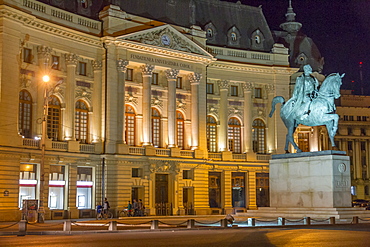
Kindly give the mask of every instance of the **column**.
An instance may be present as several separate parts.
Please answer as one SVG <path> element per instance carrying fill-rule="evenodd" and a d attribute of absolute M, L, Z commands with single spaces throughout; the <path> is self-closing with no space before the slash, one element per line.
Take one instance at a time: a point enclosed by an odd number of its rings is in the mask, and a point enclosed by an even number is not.
<path fill-rule="evenodd" d="M 64 140 L 75 140 L 74 127 L 74 119 L 75 113 L 74 115 L 75 101 L 75 88 L 76 80 L 75 82 L 76 69 L 78 61 L 78 56 L 74 54 L 70 53 L 69 54 L 65 54 L 65 58 L 67 66 L 66 90 L 65 93 L 65 108 L 64 123 L 63 128 Z"/>
<path fill-rule="evenodd" d="M 102 117 L 102 68 L 102 62 L 100 61 L 95 60 L 92 64 L 94 73 L 94 86 L 92 94 L 92 106 L 93 110 L 92 119 L 92 142 L 100 142 L 102 139 L 102 133 L 101 129 L 102 123 L 101 119 Z"/>
<path fill-rule="evenodd" d="M 199 92 L 198 94 L 199 88 L 199 84 L 202 77 L 203 76 L 199 73 L 193 73 L 189 75 L 189 80 L 191 84 L 191 104 L 192 108 L 191 115 L 191 120 L 192 140 L 192 145 L 191 149 L 193 150 L 198 149 L 199 145 Z"/>
<path fill-rule="evenodd" d="M 145 146 L 151 146 L 152 144 L 152 138 L 151 117 L 151 86 L 152 74 L 154 69 L 154 65 L 151 65 L 148 64 L 141 66 L 143 79 L 143 99 L 142 103 L 143 125 L 143 141 L 142 145 Z"/>
<path fill-rule="evenodd" d="M 117 131 L 117 143 L 125 143 L 125 132 L 124 134 L 125 126 L 125 74 L 127 69 L 127 65 L 130 63 L 127 60 L 119 59 L 117 61 L 118 78 L 117 105 L 117 124 L 118 122 Z"/>
<path fill-rule="evenodd" d="M 220 91 L 220 110 L 219 114 L 220 120 L 219 137 L 218 148 L 219 146 L 219 151 L 228 151 L 228 147 L 227 143 L 228 137 L 228 98 L 227 100 L 228 95 L 229 85 L 229 81 L 224 80 L 222 81 L 218 81 L 218 83 Z"/>
<path fill-rule="evenodd" d="M 176 81 L 179 70 L 173 69 L 169 69 L 165 71 L 168 83 L 168 104 L 167 108 L 168 122 L 168 147 L 176 147 L 176 94 Z"/>
<path fill-rule="evenodd" d="M 276 114 L 272 117 L 267 117 L 267 139 L 266 143 L 267 149 L 266 151 L 269 153 L 273 153 L 276 151 L 275 142 L 275 120 L 276 116 L 279 116 Z M 270 106 L 275 93 L 275 89 L 274 85 L 266 85 L 265 88 L 267 95 L 267 101 L 269 106 Z"/>
<path fill-rule="evenodd" d="M 77 166 L 73 165 L 71 165 L 67 168 L 69 168 L 68 174 L 69 176 L 68 180 L 69 180 L 68 186 L 66 192 L 66 194 L 68 190 L 68 200 L 67 204 L 68 206 L 69 216 L 74 219 L 77 218 L 79 218 L 79 211 L 77 207 Z"/>
<path fill-rule="evenodd" d="M 242 86 L 244 93 L 244 144 L 244 152 L 248 153 L 253 151 L 252 140 L 252 107 L 253 109 L 252 102 L 252 94 L 253 84 L 249 82 L 245 82 L 247 83 L 242 84 Z"/>

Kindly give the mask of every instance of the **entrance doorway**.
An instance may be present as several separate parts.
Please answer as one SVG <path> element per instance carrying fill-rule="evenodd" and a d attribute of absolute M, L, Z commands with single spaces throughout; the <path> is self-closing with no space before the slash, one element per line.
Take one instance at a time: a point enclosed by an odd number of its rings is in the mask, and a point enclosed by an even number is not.
<path fill-rule="evenodd" d="M 156 174 L 155 183 L 155 199 L 156 215 L 172 215 L 172 203 L 169 202 L 169 198 L 168 187 L 169 187 L 168 182 L 168 174 Z"/>
<path fill-rule="evenodd" d="M 184 214 L 187 215 L 194 215 L 193 200 L 193 188 L 183 188 L 183 200 Z"/>

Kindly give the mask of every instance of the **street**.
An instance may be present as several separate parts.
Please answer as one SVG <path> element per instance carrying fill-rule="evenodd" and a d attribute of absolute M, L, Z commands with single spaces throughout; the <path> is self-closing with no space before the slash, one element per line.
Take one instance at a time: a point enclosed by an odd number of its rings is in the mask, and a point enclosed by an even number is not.
<path fill-rule="evenodd" d="M 124 231 L 120 233 L 97 233 L 91 234 L 60 236 L 62 235 L 29 235 L 21 237 L 13 236 L 0 236 L 0 246 L 51 246 L 55 247 L 82 246 L 87 246 L 91 247 L 98 246 L 138 246 L 142 247 L 171 246 L 202 246 L 206 247 L 243 246 L 308 246 L 306 247 L 319 246 L 332 247 L 337 246 L 344 247 L 349 246 L 353 247 L 370 246 L 370 224 L 359 224 L 357 225 L 341 225 L 317 226 L 294 228 L 250 228 L 206 230 L 182 230 L 150 231 Z"/>

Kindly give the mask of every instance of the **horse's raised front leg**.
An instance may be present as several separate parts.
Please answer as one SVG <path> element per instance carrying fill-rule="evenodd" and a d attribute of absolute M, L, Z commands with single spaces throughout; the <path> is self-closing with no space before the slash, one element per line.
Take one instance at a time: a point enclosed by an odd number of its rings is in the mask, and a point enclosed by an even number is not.
<path fill-rule="evenodd" d="M 334 137 L 338 128 L 338 124 L 339 116 L 336 114 L 330 114 L 331 118 L 332 119 L 327 122 L 326 126 L 331 143 L 332 147 L 336 147 L 334 139 Z"/>

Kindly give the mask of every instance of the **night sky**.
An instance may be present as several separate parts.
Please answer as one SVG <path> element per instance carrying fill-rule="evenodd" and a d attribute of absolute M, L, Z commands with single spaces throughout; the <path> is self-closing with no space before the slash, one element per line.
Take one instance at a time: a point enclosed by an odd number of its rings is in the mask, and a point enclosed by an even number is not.
<path fill-rule="evenodd" d="M 342 89 L 353 89 L 355 94 L 361 94 L 361 84 L 359 63 L 362 62 L 363 93 L 370 96 L 370 0 L 292 0 L 292 4 L 293 10 L 296 14 L 296 21 L 302 23 L 302 27 L 301 31 L 313 40 L 317 46 L 325 60 L 323 74 L 327 75 L 335 72 L 346 73 L 343 82 Z M 285 14 L 287 11 L 289 0 L 241 0 L 241 3 L 248 5 L 257 7 L 262 5 L 264 15 L 269 25 L 272 30 L 281 30 L 279 25 L 286 20 Z M 226 0 L 230 2 L 236 2 L 236 0 Z"/>

